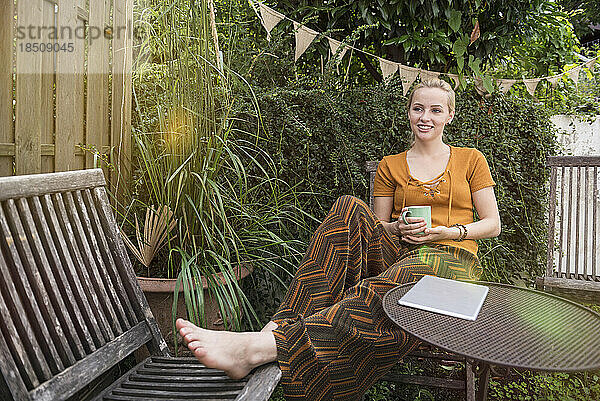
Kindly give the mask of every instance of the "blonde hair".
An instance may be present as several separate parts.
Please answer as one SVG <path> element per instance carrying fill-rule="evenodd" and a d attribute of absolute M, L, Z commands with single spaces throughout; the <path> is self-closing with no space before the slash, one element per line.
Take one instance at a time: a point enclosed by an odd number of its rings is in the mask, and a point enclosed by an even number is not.
<path fill-rule="evenodd" d="M 408 97 L 407 106 L 410 109 L 414 95 L 416 91 L 422 88 L 437 88 L 441 89 L 446 92 L 447 96 L 449 112 L 455 111 L 455 93 L 450 84 L 443 80 L 436 78 L 432 79 L 423 80 L 415 86 L 411 92 Z"/>

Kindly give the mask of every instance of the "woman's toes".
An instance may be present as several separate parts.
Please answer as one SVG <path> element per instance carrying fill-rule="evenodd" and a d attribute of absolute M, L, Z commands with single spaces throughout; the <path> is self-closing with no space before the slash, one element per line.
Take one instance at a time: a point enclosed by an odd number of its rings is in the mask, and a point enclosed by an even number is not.
<path fill-rule="evenodd" d="M 195 349 L 194 348 L 193 352 L 197 359 L 198 357 L 199 359 L 204 357 L 207 355 L 207 351 L 205 348 L 199 347 Z"/>
<path fill-rule="evenodd" d="M 198 341 L 192 341 L 187 344 L 187 345 L 189 349 L 193 351 L 198 348 L 201 347 L 201 343 Z"/>

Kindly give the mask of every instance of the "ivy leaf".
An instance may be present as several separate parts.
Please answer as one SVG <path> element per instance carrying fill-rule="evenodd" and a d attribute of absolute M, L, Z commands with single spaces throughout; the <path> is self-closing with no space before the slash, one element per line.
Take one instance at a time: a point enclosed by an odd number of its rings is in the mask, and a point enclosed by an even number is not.
<path fill-rule="evenodd" d="M 460 29 L 461 23 L 462 12 L 461 12 L 457 10 L 450 10 L 450 15 L 448 19 L 448 24 L 453 31 L 456 32 Z"/>

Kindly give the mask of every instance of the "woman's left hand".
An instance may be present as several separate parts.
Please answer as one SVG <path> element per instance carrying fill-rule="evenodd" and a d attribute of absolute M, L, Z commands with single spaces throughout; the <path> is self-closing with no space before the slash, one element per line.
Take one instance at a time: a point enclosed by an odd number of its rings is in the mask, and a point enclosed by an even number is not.
<path fill-rule="evenodd" d="M 408 243 L 418 245 L 452 238 L 452 228 L 444 226 L 439 226 L 432 228 L 426 228 L 424 231 L 426 235 L 406 235 L 401 237 L 402 240 Z"/>

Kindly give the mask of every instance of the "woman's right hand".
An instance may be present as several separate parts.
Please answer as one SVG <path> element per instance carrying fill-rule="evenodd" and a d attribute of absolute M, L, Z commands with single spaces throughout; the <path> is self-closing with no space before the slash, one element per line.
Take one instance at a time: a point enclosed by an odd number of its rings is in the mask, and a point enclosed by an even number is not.
<path fill-rule="evenodd" d="M 401 238 L 405 236 L 413 236 L 420 233 L 424 231 L 426 227 L 426 223 L 424 218 L 420 217 L 406 217 L 406 221 L 410 224 L 405 224 L 402 220 L 402 218 L 398 218 L 396 221 L 391 223 L 390 230 L 391 233 L 397 235 Z M 403 212 L 408 209 L 405 208 L 401 211 Z"/>

